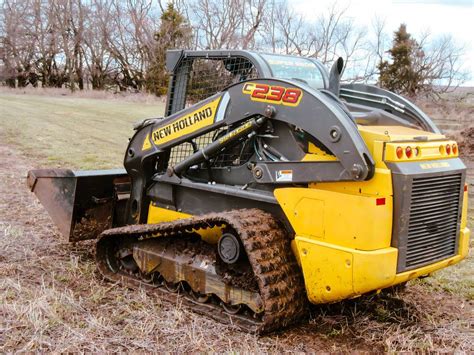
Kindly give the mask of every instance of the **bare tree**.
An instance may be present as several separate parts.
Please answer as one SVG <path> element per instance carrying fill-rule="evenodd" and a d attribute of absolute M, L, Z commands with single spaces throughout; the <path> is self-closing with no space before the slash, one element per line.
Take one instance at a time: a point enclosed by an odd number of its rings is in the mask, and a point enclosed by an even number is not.
<path fill-rule="evenodd" d="M 226 49 L 235 48 L 251 48 L 255 46 L 255 37 L 262 23 L 264 14 L 266 9 L 267 0 L 198 0 L 191 4 L 192 15 L 189 20 L 193 26 L 196 38 L 197 47 L 202 48 L 215 49 L 222 48 Z"/>
<path fill-rule="evenodd" d="M 157 26 L 151 18 L 152 6 L 152 0 L 127 0 L 125 3 L 117 1 L 104 1 L 105 9 L 112 14 L 111 18 L 113 31 L 107 32 L 104 31 L 105 40 L 108 50 L 118 65 L 117 81 L 121 86 L 122 90 L 129 86 L 139 91 L 143 86 L 144 82 L 145 71 L 150 62 L 153 55 L 154 36 Z M 104 29 L 109 25 L 104 22 L 102 25 Z"/>
<path fill-rule="evenodd" d="M 241 13 L 243 5 L 243 0 L 200 0 L 192 5 L 192 9 L 196 18 L 201 20 L 193 21 L 199 47 L 208 49 L 227 48 L 225 49 L 236 47 L 238 41 L 237 34 L 242 22 Z"/>
<path fill-rule="evenodd" d="M 359 66 L 355 72 L 356 74 L 350 78 L 347 79 L 352 82 L 362 82 L 375 81 L 379 73 L 378 65 L 385 57 L 390 44 L 390 38 L 386 32 L 386 19 L 376 16 L 371 21 L 370 30 L 367 32 L 369 37 L 366 42 L 366 46 L 362 49 L 360 54 L 361 60 L 358 61 Z"/>
<path fill-rule="evenodd" d="M 81 48 L 83 55 L 86 73 L 85 75 L 88 76 L 93 89 L 97 90 L 101 90 L 105 89 L 107 81 L 111 73 L 113 59 L 107 48 L 107 40 L 109 33 L 113 30 L 111 25 L 112 21 L 112 13 L 108 11 L 103 1 L 99 0 L 95 0 L 89 8 L 85 10 L 84 19 L 84 27 L 82 39 L 82 44 Z"/>
<path fill-rule="evenodd" d="M 264 29 L 260 35 L 264 38 L 263 43 L 270 46 L 273 52 L 282 52 L 286 54 L 294 54 L 315 57 L 326 63 L 332 62 L 337 56 L 343 56 L 346 61 L 362 59 L 361 51 L 366 45 L 366 29 L 355 25 L 353 20 L 345 15 L 347 9 L 338 7 L 337 3 L 332 5 L 313 22 L 306 21 L 302 15 L 291 9 L 286 0 L 273 0 L 269 6 L 269 10 L 272 15 L 266 18 Z"/>
<path fill-rule="evenodd" d="M 345 25 L 344 33 L 341 33 L 341 25 L 344 25 L 345 20 L 344 16 L 347 10 L 346 8 L 342 9 L 339 8 L 336 1 L 332 6 L 327 9 L 327 11 L 319 16 L 316 22 L 313 26 L 314 30 L 308 50 L 310 51 L 310 55 L 318 58 L 324 63 L 332 61 L 337 54 L 337 50 L 342 38 L 345 36 L 347 37 L 347 32 L 351 32 L 352 24 L 353 23 Z"/>
<path fill-rule="evenodd" d="M 31 28 L 33 28 L 32 18 L 30 9 L 32 5 L 30 1 L 23 1 L 19 2 L 12 0 L 5 0 L 2 5 L 1 46 L 0 58 L 3 63 L 3 76 L 5 76 L 8 85 L 14 87 L 17 85 L 21 87 L 26 85 L 31 82 L 35 83 L 36 79 L 33 64 L 35 49 Z"/>
<path fill-rule="evenodd" d="M 414 59 L 414 65 L 423 85 L 422 91 L 435 94 L 452 91 L 469 79 L 469 73 L 465 65 L 466 50 L 464 46 L 456 42 L 451 35 L 442 35 L 434 38 L 430 33 L 424 33 L 418 41 L 420 48 Z"/>
<path fill-rule="evenodd" d="M 43 87 L 56 86 L 61 86 L 63 82 L 62 75 L 59 71 L 60 70 L 56 61 L 57 57 L 60 52 L 59 44 L 58 31 L 56 30 L 55 17 L 53 8 L 43 1 L 39 0 L 35 0 L 32 7 L 34 41 L 36 50 L 35 53 L 35 64 L 38 75 Z"/>
<path fill-rule="evenodd" d="M 80 90 L 84 90 L 84 73 L 83 75 L 84 61 L 83 42 L 84 32 L 85 16 L 86 8 L 81 0 L 70 0 L 71 23 L 71 27 L 73 36 L 73 41 L 74 45 L 73 49 L 74 65 L 74 69 L 76 76 L 77 83 Z"/>
<path fill-rule="evenodd" d="M 266 7 L 267 0 L 248 0 L 244 1 L 243 16 L 241 37 L 242 39 L 242 49 L 247 49 L 255 46 L 255 36 L 262 23 Z"/>
<path fill-rule="evenodd" d="M 294 10 L 288 0 L 62 0 L 4 0 L 0 6 L 0 79 L 12 86 L 36 85 L 39 81 L 44 86 L 66 86 L 82 89 L 90 82 L 93 89 L 105 89 L 110 84 L 121 89 L 150 90 L 150 86 L 144 84 L 154 76 L 160 77 L 160 82 L 165 82 L 164 62 L 165 50 L 175 47 L 218 49 L 262 49 L 270 52 L 315 57 L 328 64 L 341 55 L 346 61 L 345 81 L 375 81 L 379 75 L 378 64 L 387 59 L 390 39 L 386 32 L 385 20 L 375 17 L 369 26 L 358 26 L 343 7 L 336 2 L 314 19 L 310 20 Z M 422 78 L 423 88 L 436 87 L 438 91 L 450 90 L 466 80 L 467 75 L 463 65 L 465 61 L 465 49 L 448 36 L 434 37 L 428 33 L 419 36 L 419 50 L 413 58 L 417 76 Z M 186 20 L 185 35 L 177 41 L 168 40 L 173 33 L 168 33 L 160 18 L 169 4 Z"/>
<path fill-rule="evenodd" d="M 272 40 L 277 43 L 280 50 L 287 54 L 292 54 L 303 55 L 307 54 L 308 46 L 310 41 L 309 34 L 309 29 L 302 16 L 300 15 L 290 8 L 286 2 L 279 3 L 281 4 L 276 4 L 275 15 L 276 40 Z"/>
<path fill-rule="evenodd" d="M 67 80 L 70 89 L 74 92 L 76 79 L 74 70 L 75 66 L 74 49 L 76 47 L 75 38 L 71 24 L 73 15 L 75 15 L 72 1 L 64 0 L 58 0 L 50 3 L 53 12 L 54 20 L 54 29 L 58 34 L 60 47 L 64 57 L 63 70 L 64 76 Z"/>

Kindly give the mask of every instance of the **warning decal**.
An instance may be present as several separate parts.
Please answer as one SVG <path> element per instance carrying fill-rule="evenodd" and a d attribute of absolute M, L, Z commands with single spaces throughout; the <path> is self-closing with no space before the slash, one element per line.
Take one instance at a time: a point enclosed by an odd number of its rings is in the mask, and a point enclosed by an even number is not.
<path fill-rule="evenodd" d="M 293 171 L 291 170 L 278 170 L 280 171 L 276 171 L 276 181 L 281 182 L 289 182 L 293 181 Z"/>

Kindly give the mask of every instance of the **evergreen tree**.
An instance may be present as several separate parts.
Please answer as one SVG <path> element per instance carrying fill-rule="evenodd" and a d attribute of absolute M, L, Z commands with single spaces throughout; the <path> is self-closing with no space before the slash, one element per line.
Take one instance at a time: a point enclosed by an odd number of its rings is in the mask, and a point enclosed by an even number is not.
<path fill-rule="evenodd" d="M 405 24 L 401 24 L 399 28 L 394 34 L 393 47 L 388 51 L 391 57 L 391 63 L 384 60 L 379 63 L 378 68 L 380 72 L 379 81 L 380 86 L 392 91 L 414 97 L 423 87 L 423 79 L 419 72 L 417 67 L 420 57 L 424 56 L 420 46 L 411 36 L 407 31 Z"/>
<path fill-rule="evenodd" d="M 148 90 L 159 96 L 165 94 L 167 90 L 168 81 L 168 77 L 165 66 L 166 60 L 166 51 L 169 49 L 183 49 L 189 47 L 192 39 L 192 30 L 184 17 L 175 9 L 174 4 L 170 2 L 160 18 L 160 26 L 159 31 L 155 34 L 156 48 L 153 60 L 146 74 L 146 85 Z"/>

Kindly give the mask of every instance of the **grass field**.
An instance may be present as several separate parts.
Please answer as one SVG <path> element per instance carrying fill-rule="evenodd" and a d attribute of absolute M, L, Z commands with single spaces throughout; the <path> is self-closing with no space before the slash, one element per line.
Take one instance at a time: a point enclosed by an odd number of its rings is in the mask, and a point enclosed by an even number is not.
<path fill-rule="evenodd" d="M 91 243 L 72 245 L 64 242 L 41 206 L 26 188 L 24 178 L 28 169 L 43 167 L 71 167 L 77 169 L 92 169 L 121 167 L 127 140 L 133 133 L 132 124 L 140 119 L 161 116 L 164 106 L 161 99 L 131 100 L 124 98 L 97 98 L 39 95 L 0 91 L 0 175 L 2 182 L 0 186 L 0 352 L 25 351 L 156 351 L 197 352 L 235 352 L 350 351 L 473 351 L 472 322 L 474 314 L 474 260 L 472 256 L 454 267 L 435 273 L 432 277 L 410 283 L 405 291 L 366 296 L 332 305 L 312 308 L 309 319 L 293 329 L 263 337 L 255 337 L 212 322 L 174 304 L 163 303 L 156 296 L 132 291 L 104 282 L 95 270 Z M 471 209 L 469 217 L 470 228 L 474 228 L 474 217 Z"/>
<path fill-rule="evenodd" d="M 160 117 L 164 111 L 164 104 L 158 99 L 154 102 L 132 102 L 116 98 L 107 100 L 70 97 L 52 97 L 27 94 L 18 95 L 7 92 L 0 95 L 0 140 L 16 147 L 29 156 L 37 157 L 42 165 L 72 167 L 78 169 L 92 169 L 121 167 L 128 140 L 133 134 L 133 123 L 145 118 Z"/>

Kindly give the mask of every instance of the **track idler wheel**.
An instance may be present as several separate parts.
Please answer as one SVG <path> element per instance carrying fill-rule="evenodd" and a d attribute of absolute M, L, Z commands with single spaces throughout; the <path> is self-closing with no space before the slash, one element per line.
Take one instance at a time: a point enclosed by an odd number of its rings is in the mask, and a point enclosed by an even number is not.
<path fill-rule="evenodd" d="M 126 248 L 119 250 L 116 255 L 118 263 L 119 268 L 124 271 L 130 274 L 134 274 L 139 271 L 139 268 L 136 262 L 133 257 L 133 253 L 130 249 Z"/>
<path fill-rule="evenodd" d="M 227 264 L 235 264 L 241 257 L 245 253 L 244 248 L 239 238 L 234 235 L 234 234 L 226 232 L 221 237 L 218 242 L 218 253 L 221 259 Z"/>

